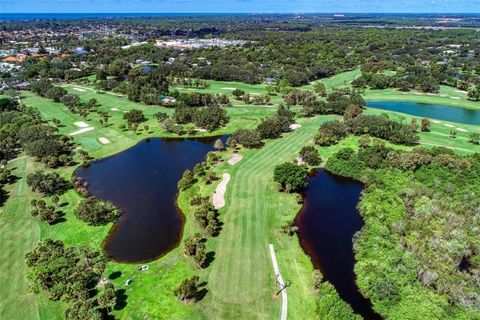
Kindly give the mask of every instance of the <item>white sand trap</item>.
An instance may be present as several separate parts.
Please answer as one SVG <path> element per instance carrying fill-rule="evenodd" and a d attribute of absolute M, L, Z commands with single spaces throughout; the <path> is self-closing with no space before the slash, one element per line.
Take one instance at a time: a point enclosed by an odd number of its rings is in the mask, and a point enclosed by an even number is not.
<path fill-rule="evenodd" d="M 227 162 L 231 165 L 233 166 L 234 165 L 243 159 L 243 156 L 242 156 L 238 154 L 233 154 L 229 160 Z"/>
<path fill-rule="evenodd" d="M 71 136 L 77 135 L 82 133 L 90 131 L 94 129 L 94 127 L 86 127 L 88 128 L 84 128 L 69 134 Z"/>
<path fill-rule="evenodd" d="M 86 123 L 82 121 L 78 121 L 80 122 L 74 122 L 74 124 L 78 127 L 82 128 L 86 128 L 89 127 L 89 124 Z"/>
<path fill-rule="evenodd" d="M 462 128 L 456 128 L 457 130 L 462 132 L 466 132 L 468 131 Z"/>
<path fill-rule="evenodd" d="M 431 120 L 432 123 L 441 124 L 441 122 L 436 120 Z"/>
<path fill-rule="evenodd" d="M 454 128 L 455 126 L 448 124 L 443 124 L 447 127 Z"/>
<path fill-rule="evenodd" d="M 117 108 L 111 108 L 111 111 L 121 111 Z"/>
<path fill-rule="evenodd" d="M 422 93 L 416 92 L 413 93 L 416 95 L 422 95 Z"/>
<path fill-rule="evenodd" d="M 196 130 L 194 131 L 201 132 L 207 132 L 207 130 L 202 128 L 197 128 L 193 130 Z"/>
<path fill-rule="evenodd" d="M 460 100 L 460 98 L 458 97 L 450 97 L 451 99 Z"/>
<path fill-rule="evenodd" d="M 81 88 L 75 87 L 72 88 L 75 90 L 81 92 L 85 92 L 86 90 Z"/>
<path fill-rule="evenodd" d="M 465 94 L 469 93 L 467 91 L 459 90 L 455 90 L 455 92 Z"/>
<path fill-rule="evenodd" d="M 301 125 L 297 124 L 291 124 L 289 127 L 289 129 L 293 131 L 294 130 L 295 130 L 301 127 Z"/>
<path fill-rule="evenodd" d="M 228 173 L 224 173 L 222 177 L 223 177 L 221 182 L 220 183 L 217 187 L 215 193 L 214 191 L 213 200 L 213 204 L 215 209 L 219 209 L 224 207 L 225 205 L 225 201 L 224 197 L 226 190 L 227 185 L 230 180 L 230 176 Z"/>
<path fill-rule="evenodd" d="M 233 91 L 237 89 L 236 88 L 230 87 L 223 87 L 225 88 L 220 88 L 224 90 L 229 90 Z"/>
<path fill-rule="evenodd" d="M 99 143 L 105 144 L 109 144 L 110 142 L 107 138 L 103 137 L 99 137 L 98 140 L 101 142 Z"/>
<path fill-rule="evenodd" d="M 450 97 L 446 94 L 440 94 L 441 97 Z"/>
<path fill-rule="evenodd" d="M 298 156 L 296 160 L 298 165 L 302 165 L 305 164 L 305 160 L 304 162 L 303 158 L 299 157 Z"/>

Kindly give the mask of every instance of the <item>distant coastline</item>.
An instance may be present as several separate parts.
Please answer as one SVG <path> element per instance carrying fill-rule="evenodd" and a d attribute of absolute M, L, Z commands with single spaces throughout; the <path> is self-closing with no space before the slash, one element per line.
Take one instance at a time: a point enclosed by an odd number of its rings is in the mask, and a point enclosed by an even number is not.
<path fill-rule="evenodd" d="M 158 17 L 177 17 L 200 16 L 233 16 L 252 15 L 247 13 L 0 13 L 0 21 L 29 20 L 49 19 L 68 20 L 95 18 L 130 18 L 149 17 L 153 18 Z"/>
<path fill-rule="evenodd" d="M 364 17 L 401 17 L 409 16 L 413 17 L 418 16 L 430 18 L 441 17 L 461 17 L 466 18 L 479 17 L 480 13 L 397 13 L 344 13 L 340 12 L 334 13 L 251 13 L 237 13 L 233 12 L 227 13 L 180 13 L 123 13 L 119 12 L 115 13 L 107 13 L 103 12 L 95 13 L 6 13 L 0 12 L 0 21 L 31 20 L 46 20 L 50 19 L 65 20 L 107 18 L 139 18 L 143 17 L 147 18 L 170 17 L 208 16 L 253 16 L 264 15 L 273 16 L 277 15 L 279 16 L 283 15 L 287 16 L 291 15 L 314 16 L 335 18 Z"/>

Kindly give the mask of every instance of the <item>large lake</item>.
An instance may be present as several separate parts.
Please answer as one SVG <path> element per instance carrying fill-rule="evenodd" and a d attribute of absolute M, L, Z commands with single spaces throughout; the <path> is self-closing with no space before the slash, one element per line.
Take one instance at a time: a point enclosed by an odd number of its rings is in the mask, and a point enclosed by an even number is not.
<path fill-rule="evenodd" d="M 103 245 L 105 255 L 116 261 L 134 263 L 151 261 L 165 254 L 178 245 L 183 229 L 183 216 L 176 206 L 177 184 L 185 170 L 202 161 L 208 152 L 214 150 L 213 145 L 216 138 L 184 139 L 152 138 L 149 142 L 144 141 L 131 148 L 111 157 L 95 161 L 89 167 L 78 169 L 76 174 L 88 182 L 90 193 L 102 199 L 111 201 L 120 208 L 123 214 L 114 225 Z"/>
<path fill-rule="evenodd" d="M 357 209 L 359 198 L 363 187 L 359 182 L 333 175 L 322 169 L 316 169 L 309 178 L 309 184 L 304 194 L 305 198 L 304 206 L 297 217 L 296 224 L 299 228 L 298 234 L 302 248 L 311 258 L 316 268 L 320 269 L 325 279 L 334 285 L 341 298 L 351 305 L 354 311 L 362 316 L 367 320 L 376 320 L 382 318 L 373 312 L 370 302 L 361 295 L 357 288 L 355 280 L 354 267 L 355 262 L 353 250 L 353 235 L 362 228 L 363 222 Z"/>
<path fill-rule="evenodd" d="M 471 110 L 463 108 L 429 104 L 425 104 L 412 102 L 398 102 L 394 101 L 384 102 L 377 102 L 371 101 L 367 103 L 366 107 L 374 108 L 383 110 L 399 112 L 415 116 L 460 123 L 475 125 L 480 124 L 480 110 Z"/>

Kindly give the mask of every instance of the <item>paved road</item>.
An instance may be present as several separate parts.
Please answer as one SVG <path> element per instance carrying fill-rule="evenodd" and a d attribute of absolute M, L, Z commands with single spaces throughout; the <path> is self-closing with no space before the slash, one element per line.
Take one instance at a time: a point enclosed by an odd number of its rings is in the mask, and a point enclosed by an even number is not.
<path fill-rule="evenodd" d="M 285 288 L 281 291 L 282 297 L 282 305 L 281 320 L 286 320 L 287 318 L 288 302 L 287 297 L 287 293 L 283 279 L 280 273 L 273 245 L 269 243 L 270 255 L 271 253 L 272 262 L 274 269 L 275 275 L 279 284 L 281 288 Z"/>

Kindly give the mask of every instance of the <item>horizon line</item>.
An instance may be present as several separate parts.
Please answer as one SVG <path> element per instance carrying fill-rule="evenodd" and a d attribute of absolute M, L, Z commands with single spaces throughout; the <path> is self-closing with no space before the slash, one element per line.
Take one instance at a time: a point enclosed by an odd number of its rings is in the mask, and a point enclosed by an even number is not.
<path fill-rule="evenodd" d="M 278 12 L 246 11 L 239 11 L 205 12 L 200 11 L 184 12 L 134 12 L 130 11 L 120 12 L 108 12 L 104 11 L 92 12 L 7 12 L 3 11 L 5 12 L 0 13 L 0 17 L 4 14 L 143 14 L 147 15 L 156 14 L 404 14 L 408 15 L 417 14 L 434 14 L 432 15 L 451 14 L 476 15 L 480 15 L 480 12 L 425 12 L 391 12 L 385 11 L 373 12 L 361 11 L 357 12 L 343 11 L 323 11 L 325 12 L 317 11 L 319 12 L 311 11 L 300 12 L 290 11 Z"/>

